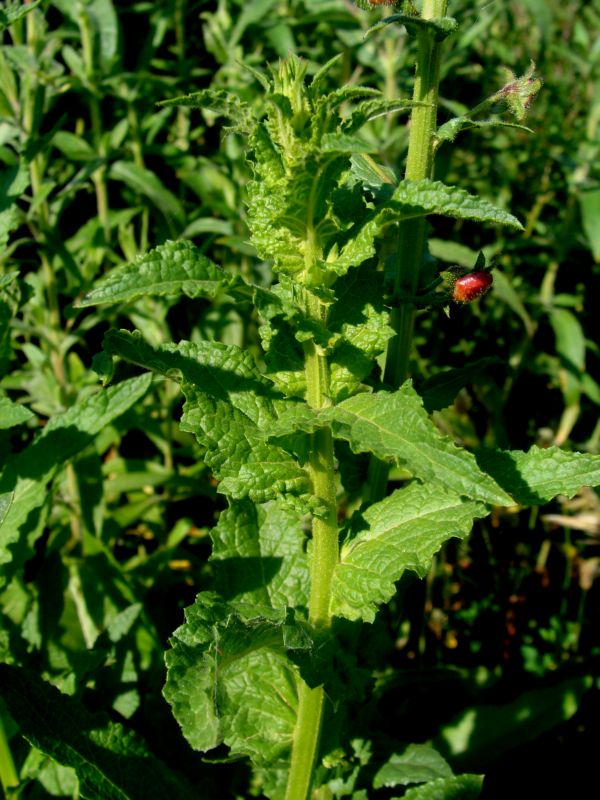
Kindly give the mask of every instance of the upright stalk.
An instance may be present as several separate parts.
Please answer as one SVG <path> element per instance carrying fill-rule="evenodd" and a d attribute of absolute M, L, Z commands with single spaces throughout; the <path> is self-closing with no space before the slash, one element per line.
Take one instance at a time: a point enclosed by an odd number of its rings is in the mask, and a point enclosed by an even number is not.
<path fill-rule="evenodd" d="M 331 430 L 325 427 L 312 435 L 311 452 L 308 465 L 314 493 L 323 504 L 323 513 L 313 518 L 313 533 L 311 565 L 311 585 L 309 603 L 309 620 L 317 631 L 325 631 L 332 624 L 329 610 L 331 586 L 334 570 L 338 560 L 338 534 L 333 440 Z M 299 688 L 299 704 L 293 743 L 291 763 L 285 800 L 306 800 L 310 792 L 322 725 L 324 698 L 324 686 L 312 689 L 301 680 Z M 326 356 L 321 347 L 311 340 L 305 344 L 305 372 L 307 380 L 307 402 L 313 408 L 322 408 L 330 404 L 329 394 L 330 372 Z M 327 309 L 317 298 L 309 297 L 306 312 L 315 322 L 326 323 Z"/>
<path fill-rule="evenodd" d="M 41 245 L 39 253 L 47 301 L 47 323 L 49 334 L 49 358 L 60 392 L 60 400 L 63 404 L 66 399 L 66 377 L 62 346 L 62 323 L 55 272 L 43 245 L 52 225 L 48 202 L 44 195 L 44 177 L 46 166 L 46 157 L 43 151 L 38 153 L 30 160 L 29 169 L 32 195 L 36 211 L 30 215 L 30 226 L 34 237 Z M 34 70 L 23 74 L 20 105 L 22 109 L 22 129 L 31 140 L 38 135 L 45 102 L 45 90 Z M 26 27 L 26 44 L 31 55 L 35 60 L 40 53 L 44 39 L 44 32 L 41 27 L 40 16 L 37 10 L 28 14 L 25 21 Z"/>
<path fill-rule="evenodd" d="M 84 6 L 80 4 L 79 11 L 79 25 L 82 48 L 82 54 L 90 93 L 89 102 L 90 118 L 93 141 L 97 153 L 103 161 L 106 156 L 106 148 L 102 135 L 102 114 L 97 85 L 97 75 L 92 26 L 89 15 Z M 106 180 L 106 164 L 104 163 L 91 175 L 95 190 L 98 216 L 103 232 L 105 248 L 108 247 L 110 239 L 110 226 L 108 192 Z"/>
<path fill-rule="evenodd" d="M 437 120 L 438 93 L 442 43 L 436 41 L 426 29 L 417 33 L 418 49 L 413 99 L 423 105 L 415 106 L 411 115 L 409 143 L 405 175 L 405 179 L 415 181 L 431 178 L 433 170 L 433 146 Z M 394 295 L 415 295 L 425 242 L 426 221 L 423 216 L 400 223 L 398 227 L 398 255 L 394 280 Z M 394 389 L 399 387 L 408 377 L 408 362 L 412 346 L 415 310 L 411 303 L 399 303 L 392 311 L 390 323 L 397 334 L 390 341 L 387 349 L 384 373 L 384 382 Z M 376 502 L 385 496 L 389 470 L 389 465 L 373 457 L 369 470 L 369 492 L 368 503 Z M 423 0 L 422 19 L 433 19 L 446 16 L 447 0 Z"/>

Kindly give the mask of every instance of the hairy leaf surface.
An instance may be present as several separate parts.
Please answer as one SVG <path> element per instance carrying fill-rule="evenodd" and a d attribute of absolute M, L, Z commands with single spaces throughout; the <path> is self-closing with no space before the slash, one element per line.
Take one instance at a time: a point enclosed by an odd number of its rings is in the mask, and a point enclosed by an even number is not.
<path fill-rule="evenodd" d="M 393 393 L 381 392 L 370 394 L 359 394 L 344 401 L 324 414 L 331 419 L 335 436 L 348 440 L 354 452 L 370 452 L 382 459 L 396 459 L 398 463 L 405 466 L 419 479 L 443 485 L 453 492 L 488 503 L 500 505 L 511 505 L 515 502 L 494 480 L 479 469 L 473 455 L 455 445 L 451 439 L 441 434 L 426 414 L 421 401 L 410 382 L 406 382 L 399 390 Z"/>
<path fill-rule="evenodd" d="M 342 547 L 340 561 L 335 569 L 332 590 L 331 610 L 333 614 L 354 620 L 359 619 L 372 622 L 379 605 L 389 600 L 395 592 L 394 584 L 407 569 L 414 570 L 422 578 L 431 567 L 431 558 L 450 537 L 464 538 L 470 532 L 474 519 L 486 516 L 489 510 L 481 503 L 466 499 L 433 483 L 421 484 L 415 482 L 368 508 L 360 522 L 366 527 Z"/>
<path fill-rule="evenodd" d="M 186 623 L 175 631 L 171 640 L 172 649 L 165 654 L 168 671 L 164 694 L 192 748 L 205 751 L 224 741 L 230 746 L 233 754 L 250 756 L 255 763 L 270 764 L 289 755 L 297 703 L 295 670 L 285 653 L 286 616 L 264 607 L 226 604 L 208 593 L 202 593 L 186 611 Z"/>
<path fill-rule="evenodd" d="M 528 452 L 516 451 L 489 450 L 478 453 L 477 459 L 481 467 L 495 479 L 499 485 L 513 496 L 517 502 L 526 505 L 539 505 L 547 502 L 557 495 L 562 494 L 570 498 L 583 486 L 600 486 L 600 456 L 584 453 L 568 452 L 556 447 L 542 449 L 534 445 Z"/>
<path fill-rule="evenodd" d="M 211 531 L 213 550 L 211 558 L 215 572 L 215 584 L 221 597 L 227 600 L 235 599 L 246 603 L 263 604 L 278 608 L 307 606 L 309 585 L 308 560 L 304 547 L 306 535 L 302 528 L 302 516 L 295 510 L 276 502 L 271 502 L 258 506 L 245 501 L 234 502 L 220 514 L 218 524 Z"/>
<path fill-rule="evenodd" d="M 192 298 L 201 297 L 214 298 L 219 290 L 229 283 L 230 277 L 219 267 L 211 261 L 191 242 L 183 241 L 168 241 L 146 254 L 139 256 L 133 263 L 119 266 L 108 275 L 90 292 L 77 305 L 84 307 L 98 304 L 131 302 L 144 296 L 174 296 L 182 294 Z"/>
<path fill-rule="evenodd" d="M 310 491 L 308 475 L 284 450 L 266 442 L 264 432 L 276 419 L 272 386 L 258 372 L 250 354 L 237 347 L 213 342 L 183 342 L 153 348 L 138 335 L 121 332 L 109 332 L 105 340 L 105 348 L 134 362 L 178 380 L 186 399 L 181 424 L 182 428 L 193 433 L 206 450 L 205 461 L 220 481 L 219 491 L 235 499 L 249 497 L 256 502 L 265 502 L 283 493 L 305 494 Z"/>
<path fill-rule="evenodd" d="M 402 220 L 431 214 L 438 214 L 459 219 L 466 219 L 503 225 L 522 230 L 522 225 L 515 217 L 506 211 L 458 187 L 445 185 L 441 182 L 427 179 L 418 181 L 402 181 L 394 191 L 389 206 L 390 210 L 401 215 Z"/>

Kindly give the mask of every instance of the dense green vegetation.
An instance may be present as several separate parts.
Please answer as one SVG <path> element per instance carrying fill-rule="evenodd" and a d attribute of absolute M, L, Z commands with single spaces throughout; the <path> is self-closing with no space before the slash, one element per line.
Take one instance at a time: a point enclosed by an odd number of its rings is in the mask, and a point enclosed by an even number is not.
<path fill-rule="evenodd" d="M 343 0 L 174 0 L 162 3 L 109 0 L 43 0 L 1 4 L 0 117 L 0 783 L 9 798 L 305 797 L 305 789 L 286 789 L 297 693 L 317 698 L 326 715 L 313 779 L 317 798 L 497 798 L 561 788 L 575 797 L 591 771 L 598 732 L 598 601 L 600 485 L 599 350 L 593 322 L 600 266 L 600 1 L 449 0 L 447 12 L 459 25 L 418 26 L 410 18 L 442 0 L 377 9 Z M 434 170 L 404 174 L 420 108 L 412 108 L 415 63 L 426 44 L 441 53 Z M 470 269 L 493 269 L 493 289 L 479 302 L 461 306 L 422 296 L 425 285 L 452 265 Z M 335 549 L 316 558 L 336 562 L 338 525 L 348 561 L 358 553 L 350 580 L 338 571 L 317 597 L 307 541 L 334 532 Z M 402 516 L 411 502 L 421 516 L 416 553 L 398 553 L 380 531 L 409 524 Z M 316 224 L 310 249 L 303 227 L 310 202 Z M 377 21 L 395 12 L 407 16 L 366 34 Z M 364 582 L 366 543 L 376 566 Z"/>

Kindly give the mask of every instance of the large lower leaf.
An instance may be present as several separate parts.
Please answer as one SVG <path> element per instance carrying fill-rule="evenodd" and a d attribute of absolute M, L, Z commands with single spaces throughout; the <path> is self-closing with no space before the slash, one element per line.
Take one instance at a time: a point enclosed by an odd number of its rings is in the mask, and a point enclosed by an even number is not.
<path fill-rule="evenodd" d="M 0 477 L 0 495 L 12 498 L 0 523 L 0 586 L 4 585 L 9 577 L 28 556 L 32 555 L 32 545 L 39 531 L 39 513 L 48 497 L 47 484 L 65 463 L 91 443 L 95 436 L 142 397 L 150 386 L 151 375 L 144 375 L 123 382 L 100 392 L 75 405 L 65 412 L 52 418 L 34 442 L 8 464 Z"/>
<path fill-rule="evenodd" d="M 0 695 L 23 736 L 38 749 L 59 763 L 74 768 L 79 780 L 79 797 L 94 800 L 163 800 L 170 797 L 179 800 L 192 800 L 194 793 L 186 781 L 164 765 L 148 750 L 144 741 L 135 733 L 112 721 L 105 714 L 92 714 L 75 699 L 63 694 L 33 673 L 5 664 L 0 664 Z"/>
<path fill-rule="evenodd" d="M 416 482 L 370 507 L 362 518 L 363 529 L 342 547 L 340 560 L 334 571 L 331 606 L 332 614 L 353 620 L 360 619 L 371 622 L 375 617 L 378 606 L 391 598 L 395 590 L 394 584 L 408 568 L 423 577 L 430 568 L 432 557 L 450 537 L 464 538 L 470 531 L 474 520 L 488 514 L 485 504 L 466 499 L 435 484 L 420 484 Z"/>
<path fill-rule="evenodd" d="M 223 742 L 229 745 L 233 754 L 249 756 L 256 765 L 269 765 L 289 755 L 297 707 L 296 670 L 286 657 L 284 645 L 287 621 L 284 613 L 274 612 L 267 607 L 227 605 L 209 593 L 202 593 L 186 611 L 186 623 L 175 631 L 171 640 L 172 649 L 166 653 L 167 677 L 164 693 L 186 738 L 194 749 L 206 751 Z"/>

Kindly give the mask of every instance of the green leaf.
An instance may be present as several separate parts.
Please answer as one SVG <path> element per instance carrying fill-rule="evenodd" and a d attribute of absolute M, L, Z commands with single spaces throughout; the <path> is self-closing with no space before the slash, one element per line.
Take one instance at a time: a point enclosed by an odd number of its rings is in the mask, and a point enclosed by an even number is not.
<path fill-rule="evenodd" d="M 369 121 L 381 116 L 384 116 L 392 113 L 409 111 L 413 108 L 424 104 L 414 101 L 398 98 L 394 99 L 380 98 L 375 98 L 361 102 L 353 111 L 348 118 L 344 120 L 343 127 L 345 131 L 351 132 L 357 130 Z M 371 150 L 376 149 L 371 147 Z M 366 150 L 364 152 L 370 152 Z"/>
<path fill-rule="evenodd" d="M 439 753 L 429 745 L 411 744 L 401 754 L 393 754 L 390 758 L 376 773 L 373 784 L 374 789 L 385 787 L 403 786 L 413 783 L 424 783 L 438 779 L 444 779 L 452 777 L 452 771 L 449 765 Z"/>
<path fill-rule="evenodd" d="M 528 452 L 493 450 L 482 451 L 477 454 L 477 460 L 481 467 L 493 477 L 499 485 L 513 496 L 518 503 L 526 506 L 543 504 L 560 494 L 571 498 L 584 486 L 600 486 L 600 455 L 564 451 L 557 447 L 541 448 L 534 446 Z"/>
<path fill-rule="evenodd" d="M 465 774 L 443 779 L 437 779 L 425 785 L 411 788 L 403 795 L 403 800 L 479 800 L 483 783 L 483 775 Z"/>
<path fill-rule="evenodd" d="M 113 722 L 105 714 L 92 714 L 75 699 L 62 693 L 33 673 L 7 664 L 0 664 L 0 693 L 9 712 L 19 727 L 21 733 L 33 746 L 59 763 L 75 769 L 79 782 L 79 796 L 91 800 L 163 800 L 168 797 L 190 800 L 195 796 L 190 785 L 151 753 L 139 735 Z"/>
<path fill-rule="evenodd" d="M 556 349 L 563 371 L 563 380 L 561 380 L 561 388 L 567 405 L 573 405 L 579 402 L 581 391 L 581 384 L 585 370 L 585 357 L 586 345 L 584 332 L 578 319 L 571 311 L 561 308 L 553 308 L 549 311 L 550 321 L 556 338 Z"/>
<path fill-rule="evenodd" d="M 338 132 L 336 133 L 328 133 L 323 136 L 321 144 L 322 150 L 325 153 L 350 155 L 353 154 L 367 153 L 373 150 L 373 145 L 358 137 L 350 135 L 347 133 Z"/>
<path fill-rule="evenodd" d="M 67 131 L 58 131 L 53 135 L 52 143 L 65 157 L 71 161 L 80 161 L 87 162 L 98 158 L 98 154 L 82 137 Z"/>
<path fill-rule="evenodd" d="M 600 262 L 600 188 L 594 188 L 586 191 L 580 191 L 578 196 L 581 212 L 583 228 L 591 251 L 596 262 Z"/>
<path fill-rule="evenodd" d="M 5 29 L 40 5 L 41 0 L 34 0 L 27 5 L 17 4 L 8 7 L 0 11 L 0 32 L 3 32 Z"/>
<path fill-rule="evenodd" d="M 78 403 L 65 412 L 52 417 L 31 445 L 13 459 L 0 476 L 0 494 L 10 494 L 12 498 L 9 508 L 0 523 L 0 586 L 5 584 L 12 574 L 33 552 L 33 544 L 39 533 L 38 518 L 43 505 L 48 499 L 47 484 L 64 464 L 90 444 L 103 429 L 137 402 L 149 389 L 151 378 L 148 374 L 123 382 L 100 392 Z"/>
<path fill-rule="evenodd" d="M 259 331 L 264 352 L 266 368 L 265 375 L 277 388 L 283 394 L 289 397 L 304 398 L 306 390 L 306 377 L 302 349 L 295 336 L 294 327 L 281 315 L 274 317 L 260 327 Z"/>
<path fill-rule="evenodd" d="M 184 106 L 208 110 L 216 116 L 222 116 L 228 119 L 232 124 L 232 128 L 239 132 L 248 135 L 252 128 L 254 122 L 251 112 L 250 107 L 245 104 L 235 95 L 221 89 L 208 88 L 188 95 L 162 101 L 157 105 L 168 107 Z"/>
<path fill-rule="evenodd" d="M 529 337 L 533 339 L 536 329 L 536 325 L 527 310 L 520 295 L 516 290 L 512 282 L 499 270 L 494 270 L 494 294 L 502 300 L 521 320 Z"/>
<path fill-rule="evenodd" d="M 273 394 L 271 384 L 259 374 L 251 355 L 239 348 L 214 342 L 183 342 L 154 348 L 142 340 L 139 334 L 111 331 L 105 338 L 105 347 L 108 351 L 181 382 L 186 401 L 181 422 L 182 429 L 192 432 L 206 449 L 205 462 L 220 481 L 219 491 L 235 499 L 249 497 L 256 502 L 265 502 L 283 493 L 306 494 L 310 489 L 308 475 L 289 454 L 280 448 L 266 442 L 266 434 L 277 417 L 272 400 L 280 397 Z"/>
<path fill-rule="evenodd" d="M 287 508 L 276 501 L 257 506 L 245 501 L 232 502 L 229 508 L 221 512 L 217 526 L 211 532 L 213 547 L 211 558 L 215 574 L 215 586 L 223 600 L 235 599 L 247 603 L 269 605 L 274 608 L 297 607 L 307 606 L 309 585 L 308 560 L 305 547 L 306 535 L 302 526 L 302 517 L 297 510 Z"/>
<path fill-rule="evenodd" d="M 8 397 L 0 397 L 0 430 L 10 428 L 25 423 L 35 416 L 28 408 L 12 401 Z"/>
<path fill-rule="evenodd" d="M 100 64 L 104 72 L 108 72 L 116 58 L 119 47 L 119 25 L 117 13 L 111 0 L 90 0 L 86 3 L 85 10 L 89 15 L 90 20 L 99 44 L 98 53 Z"/>
<path fill-rule="evenodd" d="M 389 313 L 383 304 L 383 275 L 374 271 L 372 264 L 363 264 L 338 280 L 336 284 L 336 301 L 331 309 L 328 319 L 328 329 L 332 332 L 334 344 L 331 359 L 331 379 L 330 390 L 332 399 L 337 402 L 355 393 L 372 371 L 376 357 L 384 351 L 388 341 L 395 333 L 389 324 Z"/>
<path fill-rule="evenodd" d="M 177 234 L 185 227 L 186 217 L 183 207 L 175 195 L 165 187 L 153 172 L 136 164 L 120 160 L 111 164 L 108 175 L 111 179 L 121 181 L 138 194 L 144 198 L 148 198 L 164 216 L 173 234 Z"/>
<path fill-rule="evenodd" d="M 437 131 L 435 138 L 437 147 L 444 141 L 448 141 L 453 142 L 458 134 L 464 130 L 476 128 L 480 129 L 485 128 L 515 128 L 530 133 L 534 133 L 531 129 L 525 126 L 505 121 L 500 118 L 493 118 L 486 120 L 473 120 L 468 117 L 456 117 L 443 124 Z"/>
<path fill-rule="evenodd" d="M 0 172 L 0 251 L 6 247 L 10 233 L 20 225 L 20 211 L 16 204 L 29 185 L 29 171 L 25 162 L 21 162 Z M 35 6 L 26 6 L 26 10 Z"/>
<path fill-rule="evenodd" d="M 356 155 L 351 158 L 352 170 L 352 174 L 356 180 L 365 185 L 371 187 L 379 187 L 385 184 L 391 186 L 396 186 L 398 182 L 396 175 L 389 167 L 382 165 L 378 163 L 368 155 Z"/>
<path fill-rule="evenodd" d="M 218 402 L 205 393 L 185 384 L 182 388 L 186 398 L 181 424 L 182 429 L 194 433 L 199 442 L 208 448 L 204 461 L 212 470 L 219 481 L 218 491 L 235 499 L 248 497 L 259 504 L 284 494 L 304 495 L 309 493 L 311 486 L 307 472 L 284 450 L 265 441 L 266 433 L 245 415 L 228 403 Z"/>
<path fill-rule="evenodd" d="M 284 636 L 287 623 L 286 616 L 247 605 L 242 613 L 234 606 L 223 603 L 210 593 L 201 593 L 185 613 L 186 623 L 176 630 L 170 642 L 173 649 L 166 652 L 167 678 L 164 693 L 187 740 L 194 749 L 206 751 L 224 742 L 230 746 L 232 755 L 248 755 L 255 763 L 272 766 L 273 761 L 286 760 L 289 754 L 297 708 L 296 671 L 285 655 Z"/>
<path fill-rule="evenodd" d="M 381 459 L 395 459 L 400 465 L 405 466 L 420 480 L 441 484 L 456 493 L 488 503 L 506 506 L 514 503 L 513 499 L 500 488 L 490 476 L 480 471 L 473 455 L 455 445 L 450 438 L 441 434 L 426 414 L 421 400 L 412 387 L 411 382 L 407 382 L 395 393 L 382 392 L 356 395 L 326 411 L 325 415 L 331 420 L 334 436 L 348 440 L 354 452 L 369 452 Z"/>
<path fill-rule="evenodd" d="M 442 41 L 458 29 L 458 23 L 453 17 L 441 17 L 425 19 L 416 15 L 402 14 L 392 14 L 370 28 L 367 34 L 371 34 L 376 31 L 389 24 L 397 23 L 404 25 L 409 32 L 414 35 L 421 33 L 426 33 L 432 36 L 435 41 Z M 359 0 L 358 4 L 364 7 L 363 3 Z"/>
<path fill-rule="evenodd" d="M 390 210 L 398 215 L 401 220 L 432 214 L 438 214 L 459 219 L 466 219 L 508 226 L 520 230 L 524 229 L 522 225 L 515 217 L 504 210 L 460 188 L 446 185 L 439 181 L 425 180 L 416 181 L 403 180 L 395 190 L 388 204 L 380 213 L 387 216 Z"/>
<path fill-rule="evenodd" d="M 359 533 L 342 546 L 340 560 L 335 569 L 332 590 L 331 610 L 333 614 L 353 620 L 360 619 L 370 622 L 374 620 L 378 605 L 387 602 L 395 592 L 394 584 L 407 569 L 414 570 L 422 578 L 430 569 L 432 557 L 450 537 L 464 538 L 470 532 L 474 519 L 486 516 L 489 511 L 485 505 L 459 496 L 434 483 L 421 484 L 414 482 L 367 509 L 355 525 L 365 526 Z"/>
<path fill-rule="evenodd" d="M 82 307 L 106 303 L 132 302 L 144 296 L 174 296 L 182 294 L 192 298 L 199 297 L 214 298 L 219 290 L 230 282 L 230 277 L 209 259 L 191 242 L 183 241 L 168 241 L 148 253 L 141 255 L 131 264 L 120 265 L 110 273 L 90 292 L 77 304 Z"/>

